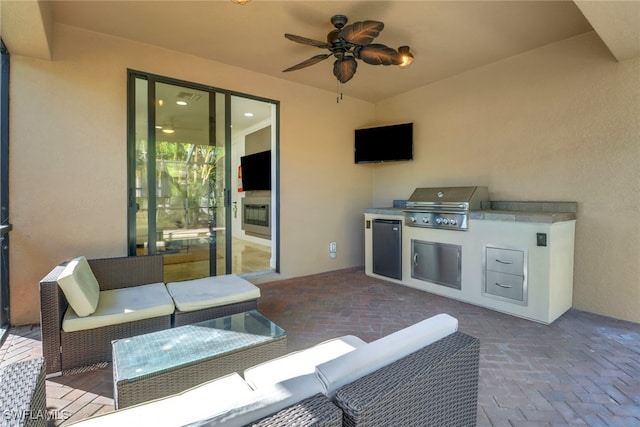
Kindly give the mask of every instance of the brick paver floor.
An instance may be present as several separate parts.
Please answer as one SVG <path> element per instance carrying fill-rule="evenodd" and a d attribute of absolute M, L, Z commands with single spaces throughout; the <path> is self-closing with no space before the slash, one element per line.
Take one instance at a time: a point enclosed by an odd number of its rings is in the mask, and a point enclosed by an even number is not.
<path fill-rule="evenodd" d="M 480 382 L 478 404 L 478 426 L 508 427 L 613 426 L 640 426 L 640 325 L 572 309 L 551 325 L 544 325 L 366 276 L 361 269 L 350 269 L 262 284 L 259 310 L 287 330 L 289 351 L 298 350 L 336 336 L 352 334 L 371 341 L 438 313 L 448 313 L 459 319 L 459 330 L 481 339 Z M 111 366 L 99 369 L 47 380 L 47 403 L 53 419 L 50 425 L 61 425 L 96 414 L 113 410 Z M 14 327 L 0 349 L 0 365 L 41 355 L 39 326 Z"/>

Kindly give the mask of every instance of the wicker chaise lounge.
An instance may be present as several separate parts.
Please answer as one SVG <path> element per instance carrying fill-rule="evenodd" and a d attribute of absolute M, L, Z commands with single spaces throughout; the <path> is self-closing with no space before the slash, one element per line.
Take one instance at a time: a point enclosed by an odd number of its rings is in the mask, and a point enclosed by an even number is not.
<path fill-rule="evenodd" d="M 228 302 L 222 305 L 213 307 L 201 307 L 188 312 L 179 311 L 148 318 L 70 332 L 63 331 L 63 322 L 69 303 L 58 282 L 68 263 L 66 262 L 55 267 L 40 283 L 40 311 L 43 354 L 46 360 L 47 374 L 59 373 L 75 368 L 111 361 L 112 357 L 111 341 L 174 327 L 177 318 L 180 325 L 255 309 L 257 305 L 257 293 L 245 300 Z M 163 258 L 159 255 L 150 256 L 109 258 L 88 260 L 88 264 L 98 284 L 100 292 L 163 283 Z M 168 292 L 167 297 L 171 299 Z"/>

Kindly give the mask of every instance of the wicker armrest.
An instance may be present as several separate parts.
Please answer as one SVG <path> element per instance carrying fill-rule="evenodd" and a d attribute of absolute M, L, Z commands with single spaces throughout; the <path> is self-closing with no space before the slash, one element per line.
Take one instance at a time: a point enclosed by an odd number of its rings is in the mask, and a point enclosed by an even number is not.
<path fill-rule="evenodd" d="M 342 427 L 342 411 L 336 406 L 324 395 L 319 394 L 314 396 L 282 410 L 270 416 L 251 424 L 245 427 L 282 427 L 297 426 L 320 427 Z"/>
<path fill-rule="evenodd" d="M 476 338 L 456 332 L 391 364 L 357 380 L 337 391 L 334 401 L 344 412 L 344 426 L 379 426 L 400 425 L 408 427 L 443 426 L 476 426 L 479 367 L 479 342 Z"/>
<path fill-rule="evenodd" d="M 61 369 L 61 359 L 60 355 L 61 339 L 60 335 L 63 316 L 69 304 L 57 283 L 57 278 L 63 270 L 66 262 L 57 266 L 40 281 L 40 313 L 41 339 L 43 351 L 43 355 L 46 360 L 47 373 L 59 372 Z"/>
<path fill-rule="evenodd" d="M 8 424 L 1 423 L 2 425 L 19 426 L 45 426 L 47 418 L 44 358 L 38 358 L 14 363 L 0 369 L 0 407 L 2 411 L 0 415 Z"/>

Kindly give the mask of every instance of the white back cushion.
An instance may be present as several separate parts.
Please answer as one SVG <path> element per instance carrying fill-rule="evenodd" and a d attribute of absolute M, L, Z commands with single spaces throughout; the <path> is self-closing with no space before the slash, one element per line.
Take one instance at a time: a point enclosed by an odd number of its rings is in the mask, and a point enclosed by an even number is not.
<path fill-rule="evenodd" d="M 352 335 L 348 335 L 340 337 L 328 340 L 306 349 L 284 355 L 284 356 L 259 364 L 245 370 L 243 375 L 245 380 L 253 389 L 257 389 L 267 386 L 298 376 L 310 374 L 314 374 L 316 366 L 320 364 L 354 350 L 368 344 L 359 338 Z"/>
<path fill-rule="evenodd" d="M 325 394 L 331 398 L 337 390 L 345 385 L 396 361 L 458 330 L 458 320 L 447 314 L 439 314 L 393 333 L 327 362 L 317 365 L 316 373 L 323 385 Z"/>
<path fill-rule="evenodd" d="M 85 257 L 81 256 L 70 261 L 60 274 L 57 280 L 58 284 L 62 290 L 69 304 L 77 315 L 83 317 L 92 314 L 97 308 L 100 290 L 99 285 Z"/>

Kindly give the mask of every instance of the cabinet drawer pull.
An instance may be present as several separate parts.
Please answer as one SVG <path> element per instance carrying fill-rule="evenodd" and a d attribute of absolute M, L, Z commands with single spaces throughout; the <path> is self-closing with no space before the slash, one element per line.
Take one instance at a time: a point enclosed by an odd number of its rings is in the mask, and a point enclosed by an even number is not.
<path fill-rule="evenodd" d="M 508 285 L 503 284 L 496 282 L 495 282 L 496 285 L 502 288 L 506 288 L 509 289 L 514 287 L 510 285 Z"/>
<path fill-rule="evenodd" d="M 512 262 L 510 261 L 505 261 L 498 259 L 496 259 L 496 262 L 503 264 L 512 264 Z"/>

